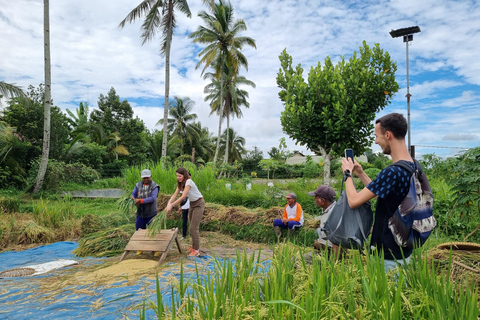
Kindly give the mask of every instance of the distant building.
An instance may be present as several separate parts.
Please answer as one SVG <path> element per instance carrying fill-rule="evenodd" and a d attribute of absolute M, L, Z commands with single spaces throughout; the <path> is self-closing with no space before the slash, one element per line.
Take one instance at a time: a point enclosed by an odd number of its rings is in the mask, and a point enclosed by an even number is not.
<path fill-rule="evenodd" d="M 305 163 L 307 161 L 307 157 L 301 153 L 299 152 L 295 152 L 291 157 L 286 159 L 286 163 L 290 165 L 301 164 Z M 314 162 L 319 163 L 323 161 L 323 157 L 316 155 L 312 155 L 311 157 Z"/>
<path fill-rule="evenodd" d="M 286 163 L 290 165 L 301 164 L 305 163 L 307 161 L 307 157 L 301 153 L 299 152 L 295 152 L 291 157 L 286 159 Z M 311 157 L 314 162 L 319 163 L 323 162 L 323 157 L 321 156 L 315 155 L 311 155 Z M 356 159 L 361 162 L 368 162 L 367 158 L 364 154 L 360 156 L 355 156 L 355 160 Z"/>

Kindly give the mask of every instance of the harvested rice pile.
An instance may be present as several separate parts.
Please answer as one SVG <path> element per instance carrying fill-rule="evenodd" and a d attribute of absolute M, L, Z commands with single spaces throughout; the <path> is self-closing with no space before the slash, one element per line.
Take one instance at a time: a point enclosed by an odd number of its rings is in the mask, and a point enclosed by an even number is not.
<path fill-rule="evenodd" d="M 452 266 L 450 272 L 450 279 L 457 283 L 465 281 L 471 282 L 474 281 L 480 290 L 480 244 L 465 242 L 450 242 L 448 243 L 441 244 L 434 248 L 429 250 L 427 256 L 430 262 L 433 261 L 440 270 L 448 271 L 449 261 L 452 260 Z"/>
<path fill-rule="evenodd" d="M 153 260 L 143 259 L 130 259 L 115 263 L 107 267 L 99 269 L 83 274 L 81 273 L 77 275 L 80 282 L 89 282 L 104 281 L 108 282 L 117 280 L 123 280 L 131 278 L 137 279 L 143 275 L 148 275 L 154 277 L 155 273 L 155 267 L 158 266 L 158 262 Z"/>

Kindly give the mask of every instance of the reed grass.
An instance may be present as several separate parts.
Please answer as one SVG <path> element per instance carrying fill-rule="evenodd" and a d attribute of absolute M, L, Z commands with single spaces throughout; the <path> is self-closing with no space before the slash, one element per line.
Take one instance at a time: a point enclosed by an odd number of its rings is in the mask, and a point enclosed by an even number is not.
<path fill-rule="evenodd" d="M 170 288 L 160 288 L 157 276 L 157 301 L 146 304 L 147 308 L 153 308 L 159 319 L 453 319 L 478 319 L 478 293 L 472 284 L 468 282 L 455 283 L 443 274 L 420 252 L 415 253 L 410 264 L 406 268 L 395 269 L 385 275 L 382 258 L 377 256 L 363 256 L 356 252 L 351 253 L 348 258 L 337 262 L 332 256 L 317 255 L 312 264 L 307 264 L 303 258 L 303 251 L 290 244 L 281 246 L 276 250 L 270 263 L 266 265 L 256 256 L 238 253 L 236 259 L 215 260 L 215 268 L 213 272 L 202 273 L 201 269 L 196 266 L 196 280 L 185 279 L 181 271 L 179 281 L 172 282 Z M 163 294 L 171 294 L 171 301 L 163 301 Z"/>

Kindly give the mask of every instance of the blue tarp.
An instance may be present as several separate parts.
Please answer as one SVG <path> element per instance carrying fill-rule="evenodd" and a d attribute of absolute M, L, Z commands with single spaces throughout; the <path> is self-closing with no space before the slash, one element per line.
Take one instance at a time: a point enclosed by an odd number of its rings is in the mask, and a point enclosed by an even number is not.
<path fill-rule="evenodd" d="M 63 268 L 38 276 L 11 278 L 0 279 L 0 319 L 106 319 L 137 318 L 139 314 L 135 307 L 142 304 L 146 299 L 156 302 L 156 281 L 145 277 L 137 281 L 132 285 L 128 285 L 126 280 L 104 286 L 86 285 L 61 285 L 61 282 L 47 281 L 49 277 L 55 277 L 76 271 L 77 266 Z M 53 261 L 60 259 L 66 259 L 79 261 L 81 267 L 101 263 L 103 259 L 99 258 L 76 258 L 72 252 L 79 245 L 74 242 L 59 242 L 49 245 L 18 252 L 6 252 L 0 254 L 0 271 Z M 207 272 L 213 271 L 216 265 L 215 260 L 208 256 L 201 256 L 184 262 L 184 278 L 196 279 L 195 265 Z M 179 265 L 170 264 L 159 275 L 160 287 L 163 294 L 163 302 L 168 306 L 171 302 L 171 289 L 168 282 L 172 277 L 180 278 L 180 269 Z M 147 310 L 147 319 L 155 318 L 154 310 Z M 205 272 L 199 275 L 204 278 Z M 223 260 L 218 259 L 223 265 Z"/>

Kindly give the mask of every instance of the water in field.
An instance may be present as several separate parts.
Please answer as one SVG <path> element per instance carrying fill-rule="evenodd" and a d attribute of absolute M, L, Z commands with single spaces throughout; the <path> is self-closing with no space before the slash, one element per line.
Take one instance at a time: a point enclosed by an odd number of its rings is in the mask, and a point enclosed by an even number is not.
<path fill-rule="evenodd" d="M 132 277 L 127 274 L 117 277 L 115 281 L 102 281 L 101 274 L 107 272 L 116 272 L 115 268 L 121 267 L 133 269 L 143 263 L 151 263 L 155 266 L 156 262 L 143 259 L 134 260 L 130 259 L 124 260 L 125 264 L 118 263 L 118 257 L 106 259 L 98 258 L 78 258 L 71 252 L 79 245 L 74 242 L 59 242 L 53 244 L 34 248 L 19 252 L 6 252 L 0 254 L 0 272 L 15 268 L 20 268 L 61 259 L 76 260 L 78 265 L 55 270 L 42 275 L 0 279 L 0 319 L 107 319 L 138 318 L 140 309 L 144 301 L 153 301 L 156 305 L 156 292 L 155 267 L 149 269 L 143 274 Z M 198 275 L 195 271 L 195 262 L 200 272 L 198 276 L 203 277 L 212 272 L 217 264 L 211 256 L 202 256 L 192 259 L 184 260 L 184 278 L 194 282 Z M 180 278 L 180 265 L 173 263 L 160 270 L 159 277 L 160 287 L 163 294 L 163 303 L 170 307 L 172 290 L 170 284 Z M 155 313 L 147 308 L 146 314 L 147 318 L 155 318 Z M 109 266 L 104 268 L 105 263 Z"/>

